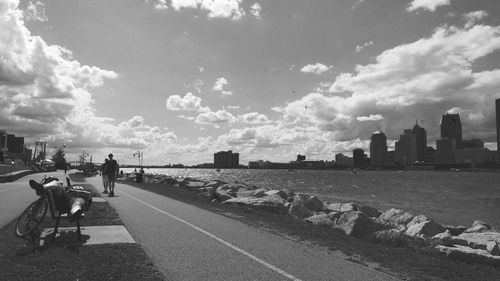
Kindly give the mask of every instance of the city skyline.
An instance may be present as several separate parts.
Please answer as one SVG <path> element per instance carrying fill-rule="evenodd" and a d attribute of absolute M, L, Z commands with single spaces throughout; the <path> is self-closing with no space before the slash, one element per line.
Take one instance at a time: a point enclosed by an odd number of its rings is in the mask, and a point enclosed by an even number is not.
<path fill-rule="evenodd" d="M 401 134 L 418 120 L 421 127 L 425 128 L 429 145 L 433 146 L 441 136 L 439 123 L 443 114 L 460 112 L 464 140 L 481 139 L 489 149 L 496 150 L 497 134 L 494 99 L 500 98 L 500 3 L 484 0 L 421 1 L 417 0 L 340 1 L 274 1 L 216 0 L 210 5 L 203 1 L 58 1 L 50 0 L 32 1 L 0 0 L 0 129 L 25 138 L 27 146 L 43 139 L 55 149 L 65 144 L 68 160 L 76 160 L 83 150 L 101 162 L 111 151 L 121 163 L 136 164 L 133 152 L 140 150 L 144 153 L 144 165 L 176 163 L 194 164 L 211 162 L 215 152 L 232 150 L 240 153 L 240 163 L 263 158 L 287 162 L 300 153 L 310 159 L 332 160 L 337 153 L 351 154 L 354 147 L 369 151 L 371 133 L 379 129 L 386 133 L 388 150 L 393 150 Z"/>

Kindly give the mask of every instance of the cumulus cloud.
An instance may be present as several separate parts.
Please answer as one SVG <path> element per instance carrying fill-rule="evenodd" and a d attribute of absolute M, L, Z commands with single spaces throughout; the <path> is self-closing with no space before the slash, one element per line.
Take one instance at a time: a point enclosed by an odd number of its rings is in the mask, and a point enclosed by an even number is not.
<path fill-rule="evenodd" d="M 171 7 L 178 11 L 185 9 L 199 9 L 208 12 L 208 18 L 228 18 L 233 20 L 237 20 L 242 18 L 245 14 L 244 10 L 241 6 L 242 0 L 171 0 Z M 169 8 L 165 0 L 156 0 L 154 3 L 156 9 L 164 9 Z"/>
<path fill-rule="evenodd" d="M 223 109 L 215 112 L 212 111 L 199 114 L 196 119 L 195 123 L 203 125 L 212 125 L 218 128 L 220 124 L 231 123 L 237 122 L 238 119 L 233 115 L 229 112 Z"/>
<path fill-rule="evenodd" d="M 168 9 L 168 6 L 166 0 L 157 0 L 155 4 L 154 2 L 154 7 L 159 10 L 163 10 Z"/>
<path fill-rule="evenodd" d="M 468 28 L 472 27 L 473 26 L 478 22 L 487 17 L 489 14 L 488 12 L 484 11 L 480 10 L 482 11 L 474 11 L 463 15 L 463 17 L 466 21 L 466 23 L 465 27 Z"/>
<path fill-rule="evenodd" d="M 256 2 L 256 3 L 253 4 L 250 8 L 250 13 L 256 17 L 256 18 L 260 18 L 261 16 L 261 14 L 262 8 L 260 4 Z"/>
<path fill-rule="evenodd" d="M 302 67 L 300 71 L 304 73 L 308 73 L 321 74 L 327 72 L 333 68 L 333 66 L 328 66 L 321 63 L 316 63 L 314 64 L 309 64 L 303 67 Z"/>
<path fill-rule="evenodd" d="M 412 12 L 417 10 L 420 9 L 427 10 L 433 12 L 437 9 L 437 7 L 450 5 L 450 0 L 413 0 L 409 5 L 407 9 L 408 12 Z"/>
<path fill-rule="evenodd" d="M 307 124 L 315 127 L 322 131 L 331 132 L 335 141 L 347 141 L 358 138 L 368 140 L 372 132 L 379 127 L 391 138 L 395 139 L 404 129 L 413 126 L 415 118 L 424 119 L 430 142 L 439 137 L 439 124 L 442 114 L 455 107 L 460 108 L 465 138 L 475 137 L 490 141 L 494 141 L 494 113 L 493 100 L 498 97 L 498 87 L 500 87 L 500 69 L 481 71 L 474 71 L 475 61 L 485 57 L 500 49 L 500 26 L 476 25 L 468 28 L 449 26 L 437 28 L 431 36 L 389 49 L 378 55 L 373 63 L 356 67 L 353 73 L 343 73 L 337 76 L 331 87 L 329 94 L 311 93 L 284 106 L 272 108 L 281 113 L 284 121 L 290 124 Z"/>
<path fill-rule="evenodd" d="M 265 124 L 270 123 L 270 121 L 267 116 L 263 114 L 259 114 L 258 112 L 253 112 L 245 114 L 239 115 L 238 114 L 238 118 L 241 122 L 249 124 Z"/>
<path fill-rule="evenodd" d="M 230 84 L 229 83 L 227 79 L 223 77 L 219 77 L 221 78 L 217 78 L 214 84 L 213 89 L 213 90 L 218 92 L 223 95 L 229 96 L 232 95 L 232 91 L 228 91 L 224 89 L 226 85 Z"/>
<path fill-rule="evenodd" d="M 32 21 L 37 22 L 35 21 L 42 22 L 46 22 L 48 19 L 45 12 L 45 5 L 43 2 L 39 1 L 29 1 L 28 6 L 27 6 L 25 11 L 24 12 L 24 17 L 26 21 Z"/>
<path fill-rule="evenodd" d="M 189 92 L 183 97 L 179 95 L 173 95 L 169 96 L 166 102 L 166 109 L 173 111 L 186 111 L 203 112 L 207 112 L 211 111 L 209 107 L 205 107 L 201 105 L 202 98 L 196 96 Z"/>
<path fill-rule="evenodd" d="M 372 45 L 374 44 L 373 41 L 368 41 L 370 42 L 367 42 L 361 45 L 357 45 L 356 48 L 356 52 L 360 52 L 367 47 Z"/>

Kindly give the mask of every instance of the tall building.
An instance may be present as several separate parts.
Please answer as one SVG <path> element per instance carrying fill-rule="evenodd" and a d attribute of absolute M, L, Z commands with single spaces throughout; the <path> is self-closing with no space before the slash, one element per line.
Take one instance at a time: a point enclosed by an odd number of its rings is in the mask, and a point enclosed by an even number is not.
<path fill-rule="evenodd" d="M 447 113 L 442 116 L 441 125 L 441 138 L 444 139 L 446 138 L 455 140 L 456 149 L 463 149 L 462 138 L 462 127 L 460 118 L 459 114 L 451 114 Z"/>
<path fill-rule="evenodd" d="M 214 154 L 214 167 L 217 168 L 237 168 L 239 165 L 239 153 L 234 153 L 230 150 L 228 151 L 221 151 Z"/>
<path fill-rule="evenodd" d="M 497 152 L 498 156 L 497 158 L 499 162 L 500 160 L 500 97 L 498 100 L 497 98 L 495 102 L 496 106 L 496 119 L 497 137 Z"/>
<path fill-rule="evenodd" d="M 411 129 L 405 129 L 403 135 L 400 135 L 400 139 L 396 143 L 396 157 L 397 161 L 403 165 L 407 166 L 409 165 L 413 165 L 416 160 L 417 162 L 417 137 L 413 133 Z"/>
<path fill-rule="evenodd" d="M 353 150 L 353 167 L 358 168 L 365 166 L 365 164 L 366 154 L 365 154 L 363 149 L 359 148 L 357 148 Z"/>
<path fill-rule="evenodd" d="M 376 131 L 371 135 L 370 150 L 371 165 L 374 166 L 381 166 L 383 165 L 385 156 L 387 152 L 387 139 L 385 134 L 379 130 L 377 131 Z"/>
<path fill-rule="evenodd" d="M 427 139 L 426 130 L 418 125 L 418 123 L 416 123 L 412 130 L 412 132 L 416 137 L 416 145 L 417 161 L 421 161 L 423 162 L 425 161 L 425 157 L 427 144 Z"/>

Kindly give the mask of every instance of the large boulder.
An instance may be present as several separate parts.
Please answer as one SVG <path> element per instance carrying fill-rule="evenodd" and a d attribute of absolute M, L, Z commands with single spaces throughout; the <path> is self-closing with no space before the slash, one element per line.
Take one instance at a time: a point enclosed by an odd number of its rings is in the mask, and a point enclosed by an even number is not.
<path fill-rule="evenodd" d="M 300 204 L 296 204 L 294 201 L 290 206 L 287 214 L 296 219 L 300 219 L 301 220 L 305 218 L 309 217 L 315 214 L 315 212 L 311 210 Z"/>
<path fill-rule="evenodd" d="M 185 184 L 185 187 L 190 188 L 197 188 L 205 186 L 205 183 L 201 181 L 190 181 Z"/>
<path fill-rule="evenodd" d="M 373 218 L 378 217 L 381 213 L 378 209 L 368 206 L 360 205 L 359 207 L 358 205 L 358 210 L 362 212 L 367 216 L 371 218 Z"/>
<path fill-rule="evenodd" d="M 487 232 L 492 230 L 492 229 L 489 225 L 482 221 L 474 221 L 473 225 L 464 231 L 464 233 L 474 233 Z"/>
<path fill-rule="evenodd" d="M 492 255 L 486 250 L 479 249 L 475 249 L 465 246 L 455 245 L 451 247 L 441 245 L 437 245 L 436 248 L 439 252 L 443 253 L 447 256 L 454 259 L 464 260 L 473 263 L 479 263 L 490 264 L 496 266 L 500 266 L 500 256 L 496 256 Z"/>
<path fill-rule="evenodd" d="M 500 251 L 499 244 L 495 241 L 489 241 L 486 249 L 491 255 L 496 256 L 500 256 Z"/>
<path fill-rule="evenodd" d="M 265 195 L 270 196 L 278 196 L 286 200 L 288 198 L 288 194 L 285 191 L 281 190 L 267 190 L 266 192 L 265 190 Z"/>
<path fill-rule="evenodd" d="M 223 185 L 218 187 L 215 192 L 215 198 L 219 200 L 219 201 L 223 201 L 237 197 L 237 192 L 242 188 L 243 188 L 247 187 L 241 184 L 225 184 Z"/>
<path fill-rule="evenodd" d="M 329 218 L 328 214 L 324 213 L 319 213 L 304 219 L 304 221 L 311 223 L 315 225 L 326 226 L 330 226 L 330 227 L 334 225 L 334 222 Z"/>
<path fill-rule="evenodd" d="M 294 196 L 294 199 L 292 205 L 294 204 L 296 205 L 300 205 L 314 212 L 318 212 L 324 210 L 324 208 L 323 204 L 316 196 L 305 194 L 298 194 Z"/>
<path fill-rule="evenodd" d="M 437 245 L 452 246 L 453 244 L 453 239 L 452 241 L 453 236 L 449 230 L 445 230 L 445 232 L 439 233 L 435 235 L 431 238 L 431 242 L 435 245 Z"/>
<path fill-rule="evenodd" d="M 227 200 L 222 203 L 225 204 L 231 204 L 244 205 L 257 208 L 262 209 L 276 213 L 281 214 L 286 214 L 288 211 L 287 201 L 283 199 L 278 196 L 265 196 L 260 198 L 250 197 L 232 198 Z"/>
<path fill-rule="evenodd" d="M 359 206 L 353 203 L 325 203 L 324 206 L 325 209 L 329 211 L 341 212 L 358 211 L 358 208 Z"/>
<path fill-rule="evenodd" d="M 457 237 L 466 241 L 467 241 L 467 245 L 472 248 L 486 250 L 487 246 L 490 241 L 493 241 L 497 243 L 500 243 L 500 233 L 494 232 L 478 232 L 468 233 L 464 232 Z"/>
<path fill-rule="evenodd" d="M 432 220 L 428 220 L 415 224 L 412 225 L 406 230 L 405 235 L 412 237 L 421 237 L 421 235 L 429 236 L 430 237 L 434 236 L 445 231 L 445 228 L 441 225 L 437 223 Z"/>
<path fill-rule="evenodd" d="M 419 224 L 423 222 L 430 221 L 430 220 L 427 216 L 423 215 L 419 215 L 414 217 L 413 218 L 410 222 L 409 221 L 406 225 L 407 230 L 408 229 L 414 225 Z"/>
<path fill-rule="evenodd" d="M 404 230 L 406 229 L 406 225 L 413 219 L 413 215 L 411 215 L 411 214 L 398 209 L 391 208 L 391 209 L 384 211 L 376 220 L 376 222 L 381 224 L 385 226 L 393 227 L 399 229 Z"/>
<path fill-rule="evenodd" d="M 467 228 L 464 226 L 459 226 L 443 225 L 445 228 L 446 229 L 450 231 L 450 232 L 453 236 L 457 236 L 463 233 Z"/>
<path fill-rule="evenodd" d="M 350 211 L 348 212 L 344 212 L 336 222 L 335 227 L 342 230 L 346 234 L 350 236 L 360 237 L 371 232 L 373 229 L 373 222 L 363 213 L 359 211 Z"/>

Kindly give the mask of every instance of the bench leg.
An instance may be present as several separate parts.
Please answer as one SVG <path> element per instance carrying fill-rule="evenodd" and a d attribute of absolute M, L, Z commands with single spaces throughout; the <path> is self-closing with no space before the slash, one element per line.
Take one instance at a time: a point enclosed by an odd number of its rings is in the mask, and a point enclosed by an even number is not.
<path fill-rule="evenodd" d="M 57 218 L 56 223 L 54 228 L 51 242 L 54 242 L 58 229 L 60 218 L 61 218 L 61 214 L 59 213 Z"/>
<path fill-rule="evenodd" d="M 80 225 L 79 218 L 76 219 L 77 229 L 78 241 L 81 242 L 81 234 Z"/>

